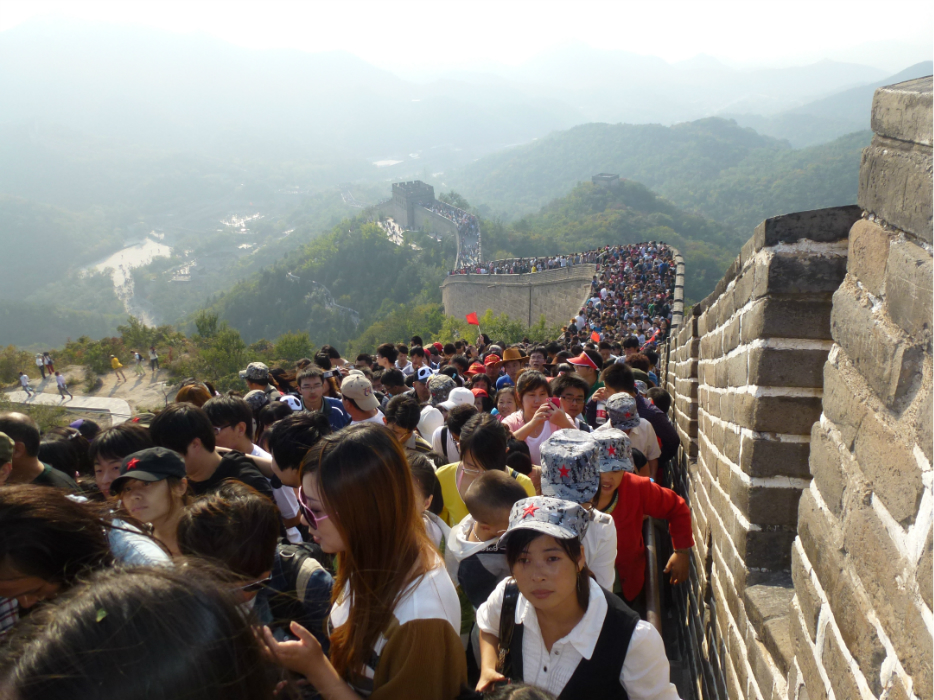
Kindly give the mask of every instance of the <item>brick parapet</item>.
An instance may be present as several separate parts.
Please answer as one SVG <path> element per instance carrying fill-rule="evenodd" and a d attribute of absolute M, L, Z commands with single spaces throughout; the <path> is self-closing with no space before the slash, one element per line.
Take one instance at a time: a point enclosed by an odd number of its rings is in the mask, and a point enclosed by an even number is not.
<path fill-rule="evenodd" d="M 858 198 L 863 217 L 850 228 L 846 279 L 834 293 L 830 324 L 832 348 L 823 368 L 822 414 L 812 430 L 809 466 L 813 478 L 800 503 L 792 560 L 795 594 L 791 623 L 795 660 L 788 700 L 806 697 L 932 697 L 932 501 L 932 283 L 932 126 L 932 82 L 930 77 L 877 90 L 873 105 L 874 140 L 862 156 Z"/>

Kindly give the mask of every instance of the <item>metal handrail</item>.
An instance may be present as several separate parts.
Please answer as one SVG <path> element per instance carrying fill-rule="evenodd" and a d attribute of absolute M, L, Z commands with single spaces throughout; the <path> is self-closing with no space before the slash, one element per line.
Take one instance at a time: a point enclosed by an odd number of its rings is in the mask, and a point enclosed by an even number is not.
<path fill-rule="evenodd" d="M 661 598 L 657 548 L 655 534 L 654 519 L 648 516 L 643 523 L 643 537 L 646 554 L 646 574 L 645 578 L 646 610 L 647 621 L 654 626 L 660 635 L 662 635 L 662 602 Z"/>

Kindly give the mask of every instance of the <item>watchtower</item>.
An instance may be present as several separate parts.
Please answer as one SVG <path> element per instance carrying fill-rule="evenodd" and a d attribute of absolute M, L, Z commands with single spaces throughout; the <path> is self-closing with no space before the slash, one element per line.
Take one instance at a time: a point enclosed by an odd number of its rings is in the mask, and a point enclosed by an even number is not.
<path fill-rule="evenodd" d="M 609 188 L 618 187 L 620 178 L 618 174 L 600 173 L 592 176 L 592 183 L 597 186 Z"/>
<path fill-rule="evenodd" d="M 404 212 L 404 220 L 402 224 L 404 228 L 416 228 L 414 210 L 415 206 L 422 206 L 430 208 L 435 199 L 433 187 L 421 181 L 392 183 L 392 197 L 398 211 Z"/>

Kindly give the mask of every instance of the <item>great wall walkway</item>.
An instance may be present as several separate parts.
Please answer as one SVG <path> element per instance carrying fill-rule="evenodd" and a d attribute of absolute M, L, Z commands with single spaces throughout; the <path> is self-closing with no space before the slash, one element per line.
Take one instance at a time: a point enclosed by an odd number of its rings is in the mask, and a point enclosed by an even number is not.
<path fill-rule="evenodd" d="M 67 398 L 63 401 L 59 394 L 40 392 L 30 396 L 23 391 L 14 391 L 3 394 L 10 402 L 15 403 L 61 407 L 71 410 L 77 410 L 99 412 L 109 414 L 111 421 L 111 425 L 117 425 L 126 421 L 132 416 L 133 412 L 128 402 L 122 399 L 102 397 L 92 397 L 76 395 L 72 398 Z"/>

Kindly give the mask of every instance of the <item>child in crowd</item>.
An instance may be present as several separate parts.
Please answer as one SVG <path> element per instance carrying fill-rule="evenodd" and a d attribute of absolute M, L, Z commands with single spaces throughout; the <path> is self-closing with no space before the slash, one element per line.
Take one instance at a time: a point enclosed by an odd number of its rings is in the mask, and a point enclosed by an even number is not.
<path fill-rule="evenodd" d="M 645 551 L 642 533 L 643 518 L 647 516 L 668 521 L 674 552 L 667 563 L 664 571 L 671 574 L 670 582 L 674 584 L 686 581 L 689 573 L 690 549 L 694 543 L 692 533 L 690 510 L 684 500 L 672 491 L 656 484 L 650 479 L 632 474 L 640 460 L 641 453 L 630 448 L 630 441 L 623 431 L 612 429 L 596 431 L 593 435 L 602 441 L 599 463 L 600 473 L 600 490 L 594 502 L 597 510 L 611 515 L 617 535 L 618 549 L 616 559 L 616 567 L 623 597 L 632 608 L 644 613 L 645 606 L 644 593 Z M 614 440 L 616 449 L 609 453 Z"/>
<path fill-rule="evenodd" d="M 528 497 L 524 488 L 515 480 L 502 471 L 493 470 L 485 472 L 472 482 L 465 495 L 465 501 L 469 514 L 459 523 L 451 529 L 445 552 L 445 561 L 452 578 L 461 587 L 474 609 L 478 608 L 487 598 L 499 582 L 509 574 L 504 551 L 498 548 L 498 539 L 508 528 L 509 514 L 514 503 Z"/>
<path fill-rule="evenodd" d="M 639 416 L 635 397 L 627 393 L 622 392 L 613 395 L 606 401 L 609 421 L 597 430 L 619 429 L 626 433 L 630 439 L 632 447 L 640 450 L 648 461 L 643 475 L 654 479 L 658 466 L 658 460 L 661 453 L 661 448 L 652 425 L 645 419 Z"/>
<path fill-rule="evenodd" d="M 588 523 L 583 541 L 585 560 L 599 586 L 611 591 L 615 578 L 615 563 L 617 556 L 617 535 L 612 518 L 594 509 L 591 503 L 599 490 L 599 454 L 602 448 L 612 452 L 622 448 L 617 436 L 598 443 L 597 436 L 575 430 L 560 430 L 542 444 L 542 491 L 544 495 L 579 504 L 587 511 Z"/>
<path fill-rule="evenodd" d="M 518 405 L 515 387 L 507 386 L 496 393 L 496 407 L 492 413 L 498 416 L 501 421 L 516 411 Z"/>
<path fill-rule="evenodd" d="M 448 525 L 439 517 L 445 507 L 440 483 L 437 478 L 434 465 L 426 454 L 407 452 L 407 457 L 417 497 L 422 504 L 422 516 L 428 536 L 439 551 L 443 553 L 450 529 Z"/>

